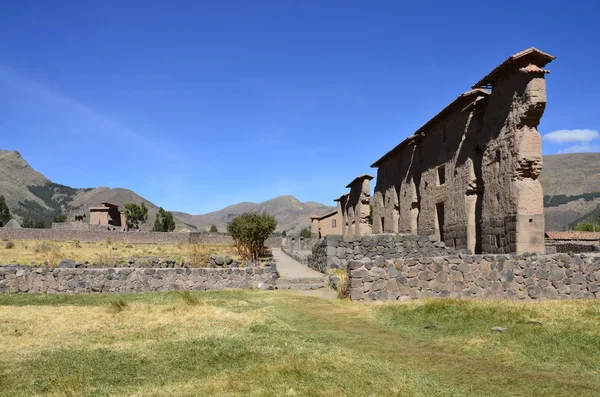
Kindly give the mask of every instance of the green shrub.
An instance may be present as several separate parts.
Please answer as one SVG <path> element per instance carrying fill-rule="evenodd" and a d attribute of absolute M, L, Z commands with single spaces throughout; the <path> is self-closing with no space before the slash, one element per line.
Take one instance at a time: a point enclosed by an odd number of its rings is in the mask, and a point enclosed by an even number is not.
<path fill-rule="evenodd" d="M 308 228 L 306 228 L 302 230 L 301 231 L 299 235 L 299 236 L 306 239 L 310 239 L 312 235 L 311 230 Z"/>
<path fill-rule="evenodd" d="M 5 247 L 6 249 L 10 249 L 14 248 L 15 245 L 14 242 L 10 241 L 6 241 L 5 243 Z"/>
<path fill-rule="evenodd" d="M 249 213 L 236 216 L 227 226 L 227 230 L 231 235 L 235 245 L 240 255 L 245 259 L 257 260 L 263 252 L 264 244 L 267 239 L 274 231 L 277 225 L 276 219 L 272 216 L 265 213 Z"/>
<path fill-rule="evenodd" d="M 54 216 L 52 221 L 55 223 L 63 223 L 67 221 L 67 217 L 65 214 L 61 213 L 59 214 Z"/>

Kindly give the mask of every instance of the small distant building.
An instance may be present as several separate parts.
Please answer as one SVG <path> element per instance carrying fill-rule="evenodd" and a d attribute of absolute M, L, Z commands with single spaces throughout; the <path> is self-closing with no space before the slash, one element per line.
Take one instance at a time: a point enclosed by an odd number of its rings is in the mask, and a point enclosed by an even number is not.
<path fill-rule="evenodd" d="M 126 227 L 126 217 L 124 213 L 118 210 L 120 206 L 106 202 L 101 202 L 102 205 L 97 207 L 89 207 L 90 215 L 90 225 L 95 225 L 110 226 L 119 227 L 123 228 Z"/>
<path fill-rule="evenodd" d="M 311 236 L 313 240 L 319 239 L 328 235 L 342 234 L 341 232 L 342 218 L 340 213 L 336 210 L 326 214 L 318 216 L 311 216 Z"/>

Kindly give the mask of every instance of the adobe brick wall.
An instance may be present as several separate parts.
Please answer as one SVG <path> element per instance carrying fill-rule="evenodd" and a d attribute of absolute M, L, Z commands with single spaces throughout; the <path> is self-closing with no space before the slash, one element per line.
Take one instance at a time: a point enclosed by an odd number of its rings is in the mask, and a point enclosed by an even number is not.
<path fill-rule="evenodd" d="M 278 274 L 274 266 L 243 268 L 110 268 L 76 268 L 72 269 L 22 266 L 0 267 L 0 293 L 120 293 L 188 290 L 217 290 L 229 288 L 251 288 L 274 289 Z"/>

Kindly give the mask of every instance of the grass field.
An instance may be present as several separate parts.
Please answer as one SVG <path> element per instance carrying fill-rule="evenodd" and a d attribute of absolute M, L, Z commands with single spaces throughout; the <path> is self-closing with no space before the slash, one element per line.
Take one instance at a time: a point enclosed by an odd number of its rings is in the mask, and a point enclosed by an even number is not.
<path fill-rule="evenodd" d="M 600 390 L 600 303 L 591 301 L 521 302 L 493 301 L 426 300 L 404 304 L 357 304 L 338 300 L 330 301 L 278 291 L 266 292 L 232 290 L 197 293 L 171 293 L 116 295 L 0 295 L 0 396 L 395 396 L 599 396 Z M 489 331 L 492 326 L 508 327 L 503 333 Z"/>
<path fill-rule="evenodd" d="M 228 255 L 235 259 L 239 259 L 236 248 L 230 245 L 190 244 L 138 244 L 116 243 L 108 241 L 102 242 L 80 242 L 76 240 L 67 242 L 28 240 L 0 241 L 0 264 L 8 264 L 12 263 L 27 264 L 34 262 L 38 264 L 46 263 L 51 266 L 55 266 L 63 259 L 67 258 L 76 261 L 99 262 L 105 264 L 116 264 L 121 261 L 131 258 L 159 257 L 159 258 L 191 261 L 199 265 L 208 263 L 209 255 Z"/>

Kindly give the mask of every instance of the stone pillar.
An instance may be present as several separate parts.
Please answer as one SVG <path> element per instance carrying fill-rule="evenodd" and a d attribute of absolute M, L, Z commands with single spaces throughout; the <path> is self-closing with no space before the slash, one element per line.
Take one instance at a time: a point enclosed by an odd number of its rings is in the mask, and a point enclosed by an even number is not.
<path fill-rule="evenodd" d="M 349 234 L 361 235 L 372 233 L 372 228 L 369 222 L 370 208 L 370 181 L 374 178 L 372 176 L 364 174 L 354 179 L 346 188 L 350 188 L 350 194 L 348 198 L 348 213 L 349 215 L 352 211 L 353 219 L 349 219 L 349 224 L 351 227 Z"/>
<path fill-rule="evenodd" d="M 482 164 L 483 190 L 482 231 L 482 252 L 487 253 L 523 253 L 527 252 L 544 253 L 544 240 L 543 191 L 538 179 L 542 168 L 542 140 L 537 128 L 544 111 L 546 102 L 545 65 L 555 58 L 532 47 L 509 58 L 473 87 L 493 87 L 487 103 L 481 132 L 479 136 L 481 147 L 485 147 Z"/>

